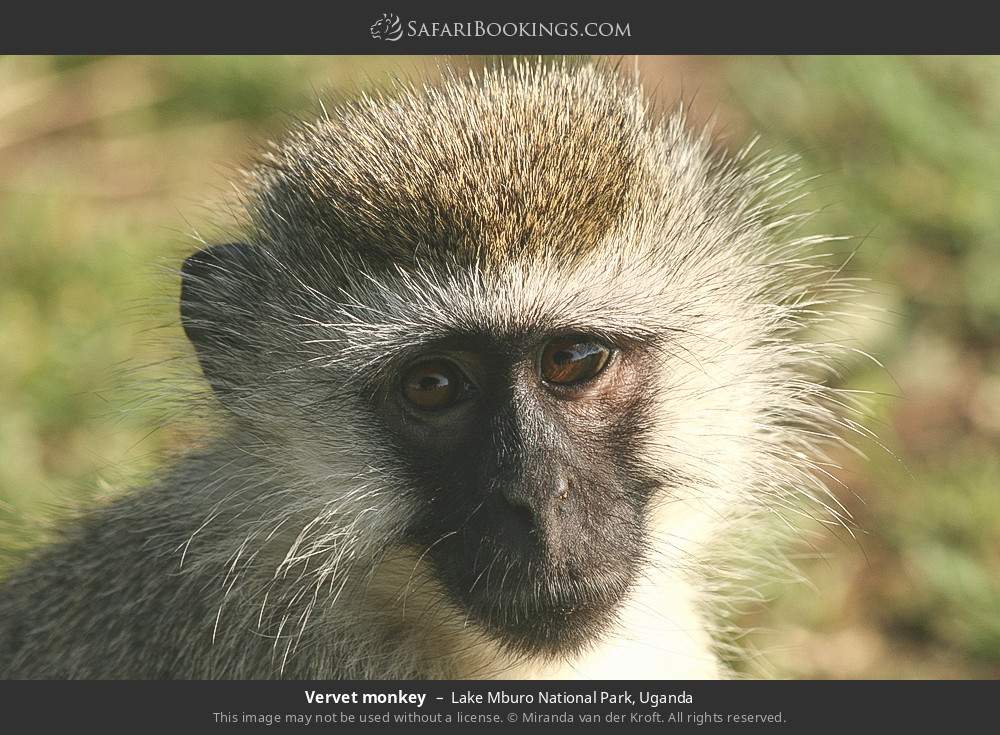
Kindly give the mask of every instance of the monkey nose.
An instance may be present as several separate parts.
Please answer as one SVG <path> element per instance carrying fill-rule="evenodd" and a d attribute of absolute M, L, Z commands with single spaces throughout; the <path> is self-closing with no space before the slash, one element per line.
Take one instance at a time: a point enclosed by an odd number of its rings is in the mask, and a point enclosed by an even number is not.
<path fill-rule="evenodd" d="M 558 541 L 564 531 L 567 519 L 563 508 L 572 495 L 573 483 L 569 478 L 561 476 L 553 480 L 510 488 L 505 494 L 508 508 L 514 524 L 519 531 L 529 537 L 535 537 L 538 543 L 550 545 Z"/>

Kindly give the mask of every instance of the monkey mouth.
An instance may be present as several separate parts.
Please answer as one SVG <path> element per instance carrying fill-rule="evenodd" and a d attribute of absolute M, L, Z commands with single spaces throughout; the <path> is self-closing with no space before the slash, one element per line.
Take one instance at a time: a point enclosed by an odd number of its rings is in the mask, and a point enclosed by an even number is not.
<path fill-rule="evenodd" d="M 593 522 L 581 529 L 579 523 L 538 527 L 527 523 L 518 524 L 519 515 L 498 512 L 464 518 L 460 531 L 436 537 L 437 528 L 425 536 L 415 535 L 447 599 L 465 615 L 465 619 L 514 654 L 570 657 L 593 646 L 612 631 L 624 602 L 647 558 L 641 520 L 625 523 L 621 514 L 603 525 Z M 450 517 L 436 519 L 439 525 L 449 526 Z"/>

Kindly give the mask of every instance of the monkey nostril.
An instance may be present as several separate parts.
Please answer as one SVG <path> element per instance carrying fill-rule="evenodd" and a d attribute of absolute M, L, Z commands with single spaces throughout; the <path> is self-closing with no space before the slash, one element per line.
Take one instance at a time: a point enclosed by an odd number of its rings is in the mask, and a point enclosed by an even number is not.
<path fill-rule="evenodd" d="M 534 511 L 527 505 L 521 502 L 515 501 L 510 501 L 509 506 L 516 521 L 517 526 L 526 533 L 530 535 L 536 533 L 536 520 Z"/>

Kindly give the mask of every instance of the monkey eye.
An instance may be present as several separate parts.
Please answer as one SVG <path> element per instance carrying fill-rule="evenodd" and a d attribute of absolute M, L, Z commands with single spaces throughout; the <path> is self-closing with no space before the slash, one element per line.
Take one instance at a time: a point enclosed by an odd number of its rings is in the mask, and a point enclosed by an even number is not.
<path fill-rule="evenodd" d="M 424 411 L 439 411 L 456 404 L 468 390 L 468 382 L 463 372 L 451 361 L 440 358 L 436 358 L 421 362 L 409 368 L 402 378 L 402 391 L 405 398 L 412 406 Z"/>
<path fill-rule="evenodd" d="M 542 379 L 549 383 L 559 385 L 570 385 L 582 383 L 595 377 L 604 369 L 611 354 L 611 348 L 593 338 L 577 335 L 554 337 L 544 345 L 540 359 L 540 371 Z"/>

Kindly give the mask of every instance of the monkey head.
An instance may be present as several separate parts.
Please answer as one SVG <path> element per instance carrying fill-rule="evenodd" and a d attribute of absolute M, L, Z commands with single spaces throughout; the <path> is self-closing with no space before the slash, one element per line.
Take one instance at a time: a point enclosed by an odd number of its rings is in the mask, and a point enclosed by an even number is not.
<path fill-rule="evenodd" d="M 561 655 L 589 646 L 612 628 L 633 587 L 656 569 L 690 565 L 691 516 L 711 518 L 782 493 L 779 475 L 803 476 L 802 467 L 783 459 L 811 442 L 795 422 L 814 428 L 829 416 L 815 385 L 798 377 L 810 351 L 793 347 L 812 288 L 779 234 L 798 220 L 782 208 L 786 161 L 721 155 L 674 116 L 650 112 L 640 90 L 599 68 L 516 66 L 510 70 L 354 103 L 299 129 L 266 153 L 247 184 L 247 229 L 234 244 L 211 246 L 188 258 L 182 273 L 182 321 L 209 382 L 229 412 L 289 482 L 288 502 L 304 508 L 294 552 L 327 570 L 357 557 L 360 538 L 379 551 L 406 545 L 429 565 L 446 604 L 490 637 L 518 652 Z"/>

